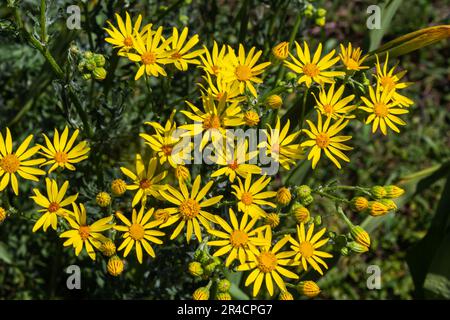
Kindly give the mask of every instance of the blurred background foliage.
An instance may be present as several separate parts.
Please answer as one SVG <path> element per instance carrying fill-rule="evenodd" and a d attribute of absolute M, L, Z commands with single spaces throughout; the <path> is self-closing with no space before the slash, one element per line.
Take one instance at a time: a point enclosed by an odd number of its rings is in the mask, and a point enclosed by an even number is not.
<path fill-rule="evenodd" d="M 449 23 L 450 9 L 446 0 L 428 1 L 424 0 L 388 1 L 389 20 L 382 31 L 366 28 L 367 8 L 374 1 L 312 1 L 313 6 L 327 9 L 325 26 L 317 26 L 313 17 L 307 18 L 302 13 L 306 3 L 300 0 L 234 1 L 229 0 L 169 1 L 99 1 L 51 0 L 47 6 L 48 48 L 59 64 L 64 67 L 66 79 L 58 79 L 38 51 L 27 44 L 15 26 L 13 11 L 3 1 L 0 10 L 0 128 L 10 127 L 16 140 L 22 139 L 30 133 L 35 133 L 35 140 L 42 142 L 41 132 L 51 132 L 55 127 L 62 130 L 65 125 L 84 127 L 68 89 L 70 84 L 87 113 L 92 132 L 84 130 L 84 138 L 88 138 L 92 148 L 90 161 L 84 162 L 70 179 L 72 187 L 77 186 L 80 197 L 95 212 L 93 199 L 98 191 L 107 190 L 111 179 L 121 176 L 117 168 L 131 164 L 135 153 L 143 147 L 137 133 L 144 131 L 143 122 L 156 119 L 162 121 L 173 108 L 182 109 L 186 99 L 197 100 L 196 86 L 200 73 L 193 69 L 186 73 L 175 73 L 172 79 L 153 79 L 150 84 L 152 94 L 148 94 L 144 81 L 133 82 L 135 67 L 124 60 L 119 60 L 104 40 L 106 20 L 113 20 L 115 11 L 122 14 L 127 9 L 132 16 L 143 15 L 145 22 L 166 27 L 187 25 L 210 48 L 213 41 L 235 45 L 241 41 L 248 48 L 254 45 L 263 49 L 267 60 L 272 45 L 290 38 L 294 25 L 299 24 L 296 40 L 305 39 L 315 47 L 320 40 L 328 50 L 349 41 L 367 51 L 389 40 L 424 27 Z M 295 177 L 297 183 L 321 184 L 338 175 L 340 183 L 367 186 L 402 181 L 407 188 L 400 211 L 385 217 L 376 227 L 366 220 L 374 244 L 371 253 L 359 256 L 343 257 L 320 283 L 325 299 L 404 299 L 428 297 L 449 297 L 450 187 L 444 183 L 449 174 L 450 138 L 449 42 L 446 40 L 399 58 L 400 68 L 408 70 L 406 79 L 415 83 L 405 91 L 416 102 L 407 118 L 408 124 L 399 135 L 373 136 L 367 127 L 359 128 L 361 133 L 353 139 L 352 162 L 340 171 L 333 166 L 320 166 L 316 171 L 304 170 Z M 31 201 L 22 201 L 31 190 L 31 185 L 21 184 L 21 198 L 10 198 L 12 206 L 21 209 L 0 226 L 0 298 L 12 299 L 75 298 L 142 298 L 159 299 L 188 298 L 198 285 L 187 275 L 186 268 L 196 247 L 179 241 L 158 249 L 157 259 L 141 266 L 130 259 L 121 278 L 112 278 L 105 273 L 105 261 L 92 262 L 84 256 L 77 259 L 52 232 L 31 234 L 32 223 L 26 214 L 35 210 Z M 85 81 L 77 71 L 74 52 L 89 50 L 107 55 L 107 77 L 103 82 Z M 29 27 L 39 30 L 39 7 L 34 0 L 13 1 Z M 80 265 L 82 272 L 82 290 L 67 290 L 65 268 L 72 264 Z M 368 290 L 366 284 L 368 265 L 378 265 L 382 272 L 382 290 Z M 76 4 L 81 8 L 81 30 L 70 30 L 66 27 L 67 7 Z M 329 205 L 324 199 L 317 199 L 312 213 L 323 214 Z M 325 214 L 326 224 L 333 228 L 334 218 Z M 353 217 L 354 221 L 362 222 L 363 218 Z"/>

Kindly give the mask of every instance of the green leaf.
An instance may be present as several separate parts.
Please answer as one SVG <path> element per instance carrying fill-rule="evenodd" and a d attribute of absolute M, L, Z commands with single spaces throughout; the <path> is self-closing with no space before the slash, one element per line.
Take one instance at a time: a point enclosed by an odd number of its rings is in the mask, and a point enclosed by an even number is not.
<path fill-rule="evenodd" d="M 391 1 L 387 1 L 383 4 L 381 12 L 381 29 L 375 29 L 371 30 L 369 35 L 370 39 L 370 51 L 374 50 L 378 48 L 385 33 L 389 28 L 391 22 L 395 14 L 402 2 L 402 0 L 395 0 Z"/>
<path fill-rule="evenodd" d="M 226 270 L 224 271 L 226 277 L 231 283 L 230 291 L 229 291 L 231 296 L 235 299 L 240 300 L 249 300 L 250 298 L 246 293 L 242 291 L 239 287 L 242 277 L 243 273 L 241 272 L 233 272 Z"/>
<path fill-rule="evenodd" d="M 2 242 L 0 242 L 0 260 L 4 261 L 7 264 L 11 264 L 12 262 L 12 257 L 7 248 L 6 244 Z"/>

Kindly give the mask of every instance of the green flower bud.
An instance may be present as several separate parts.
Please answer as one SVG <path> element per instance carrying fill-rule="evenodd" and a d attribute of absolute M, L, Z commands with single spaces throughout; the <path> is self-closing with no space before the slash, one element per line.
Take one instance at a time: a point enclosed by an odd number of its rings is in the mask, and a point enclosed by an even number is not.
<path fill-rule="evenodd" d="M 348 249 L 352 250 L 353 252 L 360 253 L 368 252 L 369 248 L 361 244 L 354 241 L 352 241 L 347 244 Z"/>
<path fill-rule="evenodd" d="M 217 290 L 220 292 L 228 292 L 230 290 L 231 286 L 231 282 L 229 280 L 225 279 L 221 279 L 218 283 L 217 286 Z"/>
<path fill-rule="evenodd" d="M 94 54 L 90 51 L 85 51 L 83 56 L 84 56 L 85 59 L 92 59 Z"/>
<path fill-rule="evenodd" d="M 313 196 L 311 195 L 308 196 L 300 200 L 303 205 L 305 206 L 309 206 L 314 200 Z"/>
<path fill-rule="evenodd" d="M 389 185 L 384 187 L 386 191 L 386 198 L 397 198 L 403 195 L 405 191 L 405 190 L 397 186 L 393 185 Z"/>
<path fill-rule="evenodd" d="M 209 288 L 207 287 L 201 287 L 196 290 L 195 291 L 192 296 L 193 300 L 208 300 L 210 295 Z"/>
<path fill-rule="evenodd" d="M 82 76 L 84 80 L 90 80 L 92 77 L 91 73 L 84 73 Z"/>
<path fill-rule="evenodd" d="M 295 189 L 296 193 L 300 199 L 305 198 L 311 195 L 311 188 L 309 186 L 305 185 L 300 185 Z"/>
<path fill-rule="evenodd" d="M 349 253 L 349 249 L 346 247 L 344 247 L 340 249 L 340 254 L 343 256 L 347 256 Z"/>
<path fill-rule="evenodd" d="M 360 226 L 353 226 L 351 229 L 351 234 L 355 241 L 367 247 L 370 247 L 371 242 L 369 234 Z"/>
<path fill-rule="evenodd" d="M 326 21 L 325 17 L 319 17 L 321 18 L 317 18 L 316 17 L 315 22 L 316 25 L 321 27 L 325 25 Z"/>
<path fill-rule="evenodd" d="M 320 226 L 322 223 L 322 218 L 319 214 L 318 216 L 315 216 L 314 219 L 314 223 L 316 226 Z"/>
<path fill-rule="evenodd" d="M 215 298 L 217 299 L 215 300 L 232 300 L 232 299 L 231 295 L 227 292 L 219 292 L 220 293 L 217 293 Z"/>
<path fill-rule="evenodd" d="M 196 277 L 199 277 L 203 275 L 204 271 L 200 262 L 195 261 L 190 263 L 189 264 L 188 269 L 190 274 Z"/>
<path fill-rule="evenodd" d="M 380 199 L 386 197 L 387 193 L 384 187 L 382 186 L 373 186 L 370 191 L 372 195 L 375 199 Z"/>
<path fill-rule="evenodd" d="M 395 202 L 393 200 L 389 199 L 380 199 L 379 202 L 388 207 L 389 210 L 397 210 L 397 206 Z"/>
<path fill-rule="evenodd" d="M 84 60 L 86 61 L 86 66 L 87 70 L 92 71 L 94 71 L 97 67 L 96 63 L 94 63 L 96 62 L 92 59 L 88 60 Z"/>
<path fill-rule="evenodd" d="M 351 206 L 355 211 L 360 212 L 361 212 L 368 208 L 369 201 L 365 198 L 360 196 L 356 197 L 354 197 L 351 201 Z"/>
<path fill-rule="evenodd" d="M 307 297 L 312 298 L 317 296 L 320 292 L 321 291 L 318 285 L 313 281 L 301 281 L 297 286 L 297 291 L 301 294 Z"/>
<path fill-rule="evenodd" d="M 317 9 L 317 13 L 316 11 L 318 17 L 325 17 L 327 12 L 327 10 L 323 8 L 321 8 Z"/>
<path fill-rule="evenodd" d="M 96 80 L 104 80 L 106 77 L 107 73 L 105 69 L 101 67 L 99 68 L 95 68 L 93 72 L 93 74 Z"/>
<path fill-rule="evenodd" d="M 93 60 L 95 63 L 97 67 L 103 67 L 105 64 L 106 60 L 104 56 L 100 54 L 94 54 L 93 59 Z"/>

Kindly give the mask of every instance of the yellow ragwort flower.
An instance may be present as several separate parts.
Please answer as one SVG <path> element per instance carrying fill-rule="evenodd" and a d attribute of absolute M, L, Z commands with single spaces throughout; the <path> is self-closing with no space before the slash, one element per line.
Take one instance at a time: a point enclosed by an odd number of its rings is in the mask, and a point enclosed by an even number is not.
<path fill-rule="evenodd" d="M 169 40 L 170 42 L 170 46 L 166 48 L 170 53 L 169 59 L 173 62 L 176 68 L 185 72 L 188 68 L 188 64 L 194 64 L 199 65 L 200 61 L 194 58 L 201 56 L 203 49 L 188 52 L 200 41 L 198 35 L 195 35 L 186 42 L 187 37 L 188 33 L 188 29 L 186 26 L 182 31 L 180 35 L 178 29 L 174 27 L 173 30 L 172 36 Z"/>
<path fill-rule="evenodd" d="M 367 66 L 362 66 L 363 61 L 369 56 L 367 55 L 361 57 L 362 51 L 360 48 L 352 48 L 352 44 L 348 43 L 347 49 L 344 45 L 340 44 L 340 52 L 339 56 L 342 62 L 346 67 L 347 70 L 356 71 L 357 71 L 370 68 Z"/>
<path fill-rule="evenodd" d="M 323 115 L 332 117 L 333 119 L 344 118 L 354 118 L 355 116 L 349 113 L 357 108 L 355 105 L 347 105 L 356 97 L 353 94 L 346 97 L 342 98 L 345 88 L 342 84 L 335 93 L 335 84 L 333 83 L 329 88 L 328 92 L 325 91 L 325 86 L 321 87 L 319 92 L 318 99 L 313 92 L 313 94 L 316 101 L 316 107 Z"/>
<path fill-rule="evenodd" d="M 43 212 L 42 216 L 36 221 L 32 231 L 35 232 L 42 227 L 45 232 L 48 228 L 51 225 L 54 230 L 56 230 L 58 221 L 58 217 L 67 217 L 71 212 L 63 207 L 68 206 L 75 202 L 79 194 L 77 194 L 64 198 L 69 185 L 68 181 L 64 182 L 60 189 L 58 186 L 56 180 L 46 178 L 46 186 L 47 196 L 42 195 L 40 191 L 37 188 L 33 189 L 35 196 L 29 197 L 34 200 L 36 204 L 44 208 L 37 211 L 39 212 Z"/>
<path fill-rule="evenodd" d="M 258 219 L 257 216 L 249 221 L 249 215 L 245 213 L 242 217 L 240 223 L 239 223 L 233 210 L 229 207 L 229 216 L 231 225 L 219 216 L 216 216 L 216 222 L 224 230 L 209 229 L 208 232 L 213 235 L 219 238 L 219 240 L 208 241 L 208 245 L 211 246 L 222 247 L 214 252 L 213 256 L 220 256 L 228 254 L 225 262 L 225 266 L 229 266 L 235 259 L 239 259 L 240 264 L 245 264 L 250 256 L 254 256 L 259 253 L 256 249 L 257 246 L 267 245 L 267 241 L 263 238 L 259 237 L 258 229 L 265 228 L 252 229 L 255 225 Z"/>
<path fill-rule="evenodd" d="M 202 68 L 210 75 L 218 77 L 219 75 L 223 75 L 223 68 L 224 60 L 227 55 L 226 50 L 226 46 L 224 45 L 221 47 L 220 52 L 215 40 L 212 51 L 211 53 L 204 45 L 204 57 L 202 54 L 200 57 L 202 61 Z"/>
<path fill-rule="evenodd" d="M 68 238 L 63 245 L 68 246 L 72 245 L 75 250 L 76 257 L 82 250 L 84 246 L 88 255 L 92 260 L 95 260 L 96 254 L 93 248 L 100 249 L 101 245 L 109 239 L 101 233 L 113 227 L 110 223 L 113 219 L 112 215 L 101 219 L 89 225 L 87 223 L 86 210 L 83 204 L 79 204 L 79 208 L 74 201 L 73 206 L 73 211 L 74 219 L 71 215 L 65 217 L 73 229 L 63 232 L 60 236 L 60 238 Z"/>
<path fill-rule="evenodd" d="M 9 128 L 6 128 L 6 135 L 4 140 L 0 131 L 0 191 L 3 191 L 11 181 L 12 188 L 15 194 L 19 195 L 19 184 L 16 175 L 17 174 L 24 179 L 35 181 L 39 181 L 36 175 L 44 175 L 45 171 L 32 167 L 43 163 L 46 159 L 37 159 L 27 160 L 39 151 L 40 146 L 35 146 L 28 149 L 29 144 L 33 138 L 33 135 L 29 135 L 20 145 L 14 153 L 13 150 L 13 146 L 12 137 Z"/>
<path fill-rule="evenodd" d="M 46 146 L 40 145 L 43 152 L 39 152 L 48 159 L 50 159 L 41 165 L 52 165 L 48 171 L 50 173 L 59 167 L 68 169 L 74 172 L 75 168 L 74 164 L 78 163 L 88 158 L 87 154 L 90 150 L 86 141 L 79 142 L 74 148 L 73 146 L 80 130 L 76 129 L 68 141 L 69 131 L 67 125 L 61 135 L 59 133 L 56 128 L 53 137 L 53 144 L 47 135 L 43 134 L 46 142 Z"/>
<path fill-rule="evenodd" d="M 288 57 L 289 51 L 289 43 L 285 41 L 278 44 L 272 48 L 272 53 L 275 58 L 279 60 L 284 60 Z"/>
<path fill-rule="evenodd" d="M 222 97 L 226 95 L 226 102 L 232 103 L 235 102 L 241 102 L 247 99 L 241 94 L 239 88 L 239 82 L 226 82 L 220 77 L 214 79 L 207 73 L 206 77 L 202 77 L 206 80 L 208 86 L 206 87 L 199 83 L 202 90 L 202 94 L 206 96 L 210 95 L 214 97 L 218 102 Z"/>
<path fill-rule="evenodd" d="M 321 156 L 321 150 L 340 170 L 341 166 L 337 159 L 332 154 L 349 163 L 350 159 L 340 150 L 352 150 L 353 148 L 341 143 L 351 139 L 351 136 L 339 136 L 338 133 L 345 128 L 349 121 L 342 118 L 336 121 L 330 126 L 331 117 L 327 118 L 324 124 L 322 124 L 322 116 L 318 111 L 318 121 L 317 126 L 309 120 L 306 120 L 311 130 L 303 129 L 302 131 L 306 133 L 310 139 L 301 144 L 302 147 L 312 147 L 308 155 L 308 160 L 312 160 L 312 168 L 314 169 Z"/>
<path fill-rule="evenodd" d="M 114 229 L 124 233 L 122 237 L 124 240 L 117 250 L 120 251 L 124 249 L 123 257 L 127 256 L 133 247 L 135 247 L 136 255 L 138 262 L 142 264 L 143 260 L 143 254 L 142 247 L 151 257 L 155 258 L 155 253 L 150 243 L 161 244 L 164 242 L 157 238 L 165 235 L 166 234 L 158 230 L 153 230 L 162 222 L 158 220 L 149 221 L 154 211 L 154 207 L 144 213 L 145 209 L 143 205 L 137 214 L 136 209 L 133 208 L 131 221 L 122 214 L 117 212 L 116 215 L 125 225 L 118 225 L 114 226 Z"/>
<path fill-rule="evenodd" d="M 212 206 L 219 202 L 223 196 L 216 196 L 203 201 L 213 184 L 213 181 L 209 181 L 204 187 L 200 189 L 201 181 L 201 177 L 199 174 L 194 181 L 190 193 L 184 181 L 179 180 L 179 191 L 170 185 L 166 190 L 160 192 L 162 197 L 171 203 L 172 203 L 178 206 L 163 209 L 170 213 L 171 217 L 163 224 L 159 227 L 167 227 L 179 221 L 178 225 L 173 232 L 170 239 L 176 238 L 186 225 L 186 239 L 189 244 L 193 232 L 198 241 L 202 242 L 202 237 L 201 228 L 199 222 L 208 230 L 211 227 L 208 221 L 215 222 L 215 216 L 212 214 L 204 210 L 204 208 Z"/>

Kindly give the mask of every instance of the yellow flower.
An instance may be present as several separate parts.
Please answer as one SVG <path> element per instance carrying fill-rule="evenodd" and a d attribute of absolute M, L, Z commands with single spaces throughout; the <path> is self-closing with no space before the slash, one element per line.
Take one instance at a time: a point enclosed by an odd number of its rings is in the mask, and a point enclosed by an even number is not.
<path fill-rule="evenodd" d="M 99 206 L 105 208 L 103 207 L 108 207 L 111 203 L 111 196 L 106 192 L 99 192 L 96 197 L 96 202 Z"/>
<path fill-rule="evenodd" d="M 87 224 L 86 210 L 83 204 L 77 206 L 76 203 L 72 203 L 74 218 L 67 216 L 66 219 L 72 228 L 72 230 L 61 233 L 60 238 L 68 238 L 63 245 L 68 246 L 72 245 L 75 251 L 77 257 L 85 246 L 87 253 L 92 260 L 95 260 L 96 254 L 93 248 L 100 249 L 102 243 L 109 240 L 101 233 L 109 229 L 113 226 L 110 222 L 112 221 L 113 217 L 112 215 L 99 220 L 90 225 Z"/>
<path fill-rule="evenodd" d="M 213 255 L 216 257 L 228 254 L 225 264 L 227 268 L 233 261 L 238 258 L 241 264 L 246 263 L 250 256 L 253 256 L 259 252 L 256 250 L 256 246 L 267 245 L 267 241 L 265 239 L 258 236 L 258 229 L 252 230 L 259 218 L 253 218 L 250 222 L 248 214 L 244 214 L 239 224 L 233 209 L 229 208 L 229 216 L 231 223 L 231 225 L 219 216 L 216 216 L 216 223 L 222 227 L 223 231 L 219 230 L 210 229 L 207 231 L 211 234 L 221 239 L 207 242 L 209 246 L 217 246 L 222 248 L 215 251 Z"/>
<path fill-rule="evenodd" d="M 272 202 L 266 201 L 269 199 L 275 197 L 277 193 L 274 191 L 268 191 L 262 192 L 263 189 L 270 183 L 271 179 L 265 176 L 261 176 L 258 180 L 252 183 L 252 176 L 250 173 L 246 176 L 244 185 L 238 176 L 238 185 L 231 185 L 234 190 L 233 193 L 238 200 L 238 210 L 245 213 L 245 214 L 249 214 L 252 218 L 257 218 L 266 217 L 266 212 L 260 207 L 265 205 L 274 208 L 277 206 Z"/>
<path fill-rule="evenodd" d="M 302 281 L 297 285 L 297 289 L 299 293 L 309 298 L 313 298 L 317 296 L 321 291 L 319 286 L 313 281 Z"/>
<path fill-rule="evenodd" d="M 64 208 L 65 207 L 75 202 L 79 194 L 77 194 L 64 198 L 69 185 L 68 181 L 64 182 L 59 190 L 56 180 L 52 180 L 46 177 L 46 183 L 47 197 L 41 194 L 37 188 L 33 189 L 35 196 L 31 196 L 35 203 L 44 208 L 37 211 L 45 213 L 36 221 L 32 231 L 35 232 L 42 227 L 45 232 L 48 228 L 51 225 L 54 230 L 56 230 L 58 221 L 58 216 L 69 216 L 70 211 Z"/>
<path fill-rule="evenodd" d="M 251 174 L 260 174 L 262 169 L 255 164 L 248 163 L 257 156 L 258 151 L 253 151 L 248 154 L 248 140 L 244 141 L 239 141 L 234 147 L 231 143 L 224 144 L 223 150 L 218 152 L 214 161 L 216 164 L 222 167 L 212 173 L 210 177 L 218 177 L 222 175 L 228 176 L 230 182 L 234 182 L 236 175 L 238 175 L 244 178 Z"/>
<path fill-rule="evenodd" d="M 341 99 L 345 89 L 345 85 L 341 85 L 335 93 L 335 84 L 332 84 L 327 93 L 325 90 L 325 86 L 321 87 L 318 98 L 313 94 L 316 101 L 316 108 L 324 115 L 329 116 L 335 119 L 343 117 L 346 118 L 354 118 L 355 116 L 350 114 L 350 112 L 357 108 L 353 105 L 347 105 L 354 99 L 355 95 L 350 95 L 346 97 Z"/>
<path fill-rule="evenodd" d="M 352 48 L 352 44 L 350 43 L 349 42 L 347 48 L 341 44 L 340 43 L 340 48 L 341 54 L 340 52 L 339 56 L 342 62 L 346 67 L 347 70 L 359 71 L 360 70 L 367 69 L 370 67 L 361 65 L 368 56 L 368 55 L 361 57 L 362 52 L 360 48 Z"/>
<path fill-rule="evenodd" d="M 200 57 L 202 61 L 202 67 L 207 73 L 216 77 L 223 74 L 223 66 L 224 60 L 226 56 L 226 46 L 224 45 L 221 47 L 220 52 L 215 40 L 212 51 L 211 53 L 204 45 L 204 57 L 202 54 Z"/>
<path fill-rule="evenodd" d="M 244 93 L 246 87 L 255 97 L 257 97 L 257 93 L 253 83 L 261 84 L 263 80 L 257 76 L 263 73 L 265 68 L 270 65 L 270 62 L 266 62 L 256 65 L 256 64 L 262 53 L 262 49 L 255 53 L 255 48 L 253 46 L 246 57 L 244 46 L 240 43 L 239 48 L 238 57 L 232 48 L 228 47 L 228 55 L 226 64 L 226 68 L 223 73 L 224 77 L 224 81 L 229 82 L 237 81 L 239 84 L 240 94 Z"/>
<path fill-rule="evenodd" d="M 107 267 L 107 272 L 113 276 L 118 276 L 123 272 L 124 268 L 124 264 L 122 260 L 117 256 L 113 256 L 108 260 Z"/>
<path fill-rule="evenodd" d="M 197 289 L 196 289 L 194 293 L 192 295 L 193 300 L 208 300 L 210 296 L 210 294 L 209 287 L 201 287 Z"/>
<path fill-rule="evenodd" d="M 287 67 L 302 76 L 298 80 L 299 85 L 304 82 L 308 88 L 314 82 L 315 82 L 321 85 L 324 83 L 334 83 L 334 77 L 344 76 L 345 72 L 335 71 L 325 71 L 337 63 L 340 57 L 333 57 L 335 53 L 335 50 L 333 50 L 322 58 L 321 59 L 322 45 L 320 42 L 311 60 L 311 57 L 309 48 L 306 42 L 304 42 L 304 51 L 296 41 L 297 58 L 289 53 L 289 55 L 293 62 L 287 61 L 284 62 Z"/>
<path fill-rule="evenodd" d="M 276 228 L 279 224 L 280 222 L 280 218 L 279 214 L 275 213 L 268 213 L 265 219 L 265 224 L 272 228 Z"/>
<path fill-rule="evenodd" d="M 236 102 L 241 102 L 247 99 L 241 94 L 239 88 L 239 82 L 227 82 L 223 81 L 220 77 L 213 80 L 209 74 L 207 74 L 206 77 L 203 77 L 207 82 L 208 87 L 206 89 L 200 82 L 199 85 L 202 89 L 202 95 L 209 95 L 213 96 L 215 100 L 219 100 L 226 95 L 226 101 L 231 103 Z"/>
<path fill-rule="evenodd" d="M 200 64 L 200 61 L 195 58 L 201 55 L 203 51 L 203 49 L 192 51 L 194 52 L 189 52 L 199 41 L 198 35 L 195 35 L 191 38 L 185 43 L 188 33 L 188 29 L 186 26 L 183 30 L 179 36 L 178 29 L 174 27 L 173 30 L 172 37 L 168 40 L 171 41 L 171 46 L 166 50 L 170 50 L 170 54 L 169 58 L 174 64 L 177 69 L 184 71 L 188 70 L 188 64 Z"/>
<path fill-rule="evenodd" d="M 406 73 L 406 70 L 394 74 L 396 66 L 392 67 L 389 71 L 387 70 L 389 54 L 386 54 L 386 59 L 382 68 L 377 55 L 376 56 L 377 61 L 376 66 L 376 70 L 377 72 L 375 76 L 377 80 L 377 84 L 379 85 L 381 90 L 393 91 L 392 96 L 392 100 L 399 104 L 397 105 L 408 107 L 414 103 L 411 99 L 398 93 L 398 89 L 403 89 L 413 84 L 409 82 L 400 82 Z"/>
<path fill-rule="evenodd" d="M 7 217 L 7 212 L 4 208 L 0 207 L 0 225 Z"/>
<path fill-rule="evenodd" d="M 310 120 L 306 120 L 311 130 L 303 129 L 302 131 L 306 133 L 311 140 L 307 140 L 300 145 L 303 147 L 312 147 L 312 148 L 308 155 L 308 160 L 312 160 L 312 168 L 314 169 L 321 156 L 322 149 L 326 155 L 340 170 L 341 166 L 337 159 L 333 155 L 333 154 L 347 162 L 351 160 L 340 150 L 352 150 L 353 148 L 341 143 L 342 142 L 350 140 L 352 136 L 336 136 L 340 131 L 345 128 L 349 121 L 341 118 L 335 122 L 330 126 L 331 117 L 328 117 L 322 126 L 322 116 L 318 112 L 318 122 L 316 127 Z"/>
<path fill-rule="evenodd" d="M 272 53 L 275 58 L 279 60 L 284 60 L 288 57 L 289 51 L 289 43 L 285 41 L 278 44 L 272 48 Z"/>
<path fill-rule="evenodd" d="M 112 193 L 116 196 L 120 196 L 124 194 L 126 191 L 127 184 L 121 179 L 116 179 L 112 181 L 111 186 Z"/>
<path fill-rule="evenodd" d="M 281 206 L 285 206 L 289 204 L 292 198 L 292 195 L 289 189 L 285 187 L 282 187 L 277 190 L 276 200 L 277 198 L 277 203 L 281 205 Z"/>
<path fill-rule="evenodd" d="M 265 237 L 269 244 L 261 250 L 258 249 L 254 256 L 250 256 L 249 262 L 248 262 L 237 267 L 237 271 L 243 271 L 252 270 L 245 282 L 245 286 L 248 286 L 253 283 L 253 296 L 256 296 L 259 292 L 264 280 L 266 287 L 271 297 L 274 292 L 273 280 L 276 284 L 281 291 L 286 291 L 286 286 L 280 274 L 288 278 L 295 279 L 300 278 L 294 273 L 285 268 L 287 266 L 292 266 L 298 264 L 288 258 L 292 256 L 292 252 L 279 252 L 284 245 L 289 241 L 289 235 L 280 240 L 271 248 L 271 232 L 269 228 L 267 228 Z"/>
<path fill-rule="evenodd" d="M 13 148 L 12 137 L 9 128 L 6 128 L 6 134 L 5 141 L 0 131 L 0 191 L 3 191 L 8 185 L 11 180 L 12 189 L 17 196 L 19 192 L 19 186 L 16 174 L 25 179 L 35 181 L 40 181 L 35 175 L 44 175 L 45 171 L 32 167 L 41 164 L 46 160 L 44 159 L 37 159 L 27 160 L 38 152 L 41 146 L 35 146 L 27 149 L 34 135 L 29 135 L 13 153 Z"/>
<path fill-rule="evenodd" d="M 372 132 L 375 133 L 379 127 L 383 135 L 387 135 L 387 126 L 394 131 L 398 133 L 400 132 L 399 128 L 395 125 L 407 125 L 404 121 L 396 116 L 399 115 L 408 113 L 408 110 L 398 107 L 398 102 L 392 101 L 392 98 L 395 91 L 381 90 L 378 84 L 375 92 L 372 87 L 369 87 L 370 100 L 365 97 L 361 97 L 361 98 L 365 105 L 358 108 L 371 114 L 366 118 L 366 124 L 372 123 Z"/>
<path fill-rule="evenodd" d="M 333 256 L 327 252 L 316 250 L 321 247 L 327 243 L 329 239 L 327 238 L 320 240 L 320 238 L 326 233 L 326 228 L 322 228 L 321 230 L 314 234 L 314 224 L 311 224 L 306 234 L 305 233 L 305 226 L 302 222 L 299 227 L 297 224 L 297 231 L 298 241 L 292 238 L 290 240 L 291 244 L 291 249 L 294 250 L 295 255 L 293 256 L 294 261 L 300 261 L 302 266 L 305 271 L 306 271 L 309 263 L 317 272 L 323 275 L 323 272 L 320 265 L 322 265 L 325 269 L 329 269 L 327 265 L 321 258 L 330 258 Z"/>
<path fill-rule="evenodd" d="M 354 197 L 351 201 L 351 204 L 352 208 L 359 212 L 361 212 L 367 209 L 368 207 L 369 202 L 366 198 L 359 196 L 358 197 Z"/>
<path fill-rule="evenodd" d="M 134 246 L 135 247 L 136 255 L 138 262 L 142 264 L 143 260 L 143 254 L 142 247 L 151 257 L 155 258 L 155 253 L 150 243 L 161 244 L 164 242 L 157 238 L 165 235 L 166 234 L 158 230 L 154 230 L 156 226 L 160 225 L 162 222 L 157 220 L 149 221 L 154 211 L 154 207 L 150 209 L 144 214 L 145 209 L 143 205 L 137 214 L 136 209 L 133 208 L 131 221 L 122 214 L 120 213 L 116 213 L 117 217 L 126 225 L 118 225 L 114 226 L 114 229 L 121 232 L 124 232 L 123 236 L 124 240 L 117 250 L 120 251 L 125 249 L 123 254 L 125 258 Z"/>
<path fill-rule="evenodd" d="M 138 80 L 144 73 L 149 76 L 153 76 L 157 77 L 160 75 L 167 76 L 166 71 L 159 65 L 173 62 L 168 58 L 171 53 L 165 50 L 170 41 L 164 41 L 161 35 L 162 33 L 162 27 L 159 27 L 154 34 L 149 31 L 145 40 L 137 32 L 136 39 L 133 39 L 133 45 L 137 53 L 128 53 L 127 56 L 132 62 L 138 62 L 140 66 L 135 76 L 135 80 Z M 163 41 L 160 45 L 161 39 Z"/>
<path fill-rule="evenodd" d="M 282 97 L 278 95 L 274 94 L 267 97 L 266 101 L 265 101 L 267 106 L 268 106 L 272 109 L 279 109 L 282 107 L 283 103 Z"/>
<path fill-rule="evenodd" d="M 260 120 L 260 118 L 257 112 L 253 110 L 249 110 L 244 113 L 244 118 L 245 124 L 251 127 L 256 126 L 257 126 Z"/>
<path fill-rule="evenodd" d="M 204 187 L 200 189 L 201 181 L 201 177 L 199 174 L 193 183 L 191 193 L 187 188 L 186 184 L 180 180 L 179 183 L 179 191 L 170 185 L 167 190 L 160 192 L 162 197 L 171 203 L 177 205 L 177 207 L 164 208 L 172 215 L 167 221 L 159 227 L 167 227 L 179 221 L 178 225 L 173 232 L 170 239 L 175 239 L 187 224 L 186 240 L 189 244 L 193 232 L 198 241 L 202 241 L 202 236 L 199 222 L 207 229 L 211 228 L 208 221 L 215 222 L 215 216 L 212 214 L 203 210 L 205 208 L 214 205 L 220 201 L 223 196 L 217 196 L 204 200 L 203 200 L 213 185 L 213 181 L 209 181 Z"/>
<path fill-rule="evenodd" d="M 370 236 L 362 227 L 357 225 L 358 226 L 353 226 L 351 229 L 351 234 L 353 238 L 354 238 L 356 242 L 367 247 L 370 247 L 371 241 Z"/>
<path fill-rule="evenodd" d="M 106 239 L 106 241 L 103 241 L 100 247 L 101 248 L 99 248 L 103 255 L 109 257 L 113 256 L 116 252 L 116 247 L 114 243 L 111 239 Z"/>
<path fill-rule="evenodd" d="M 40 145 L 43 152 L 39 152 L 48 159 L 43 165 L 52 165 L 48 171 L 50 173 L 59 167 L 68 169 L 73 171 L 75 168 L 74 164 L 78 163 L 88 158 L 87 153 L 91 150 L 87 146 L 87 142 L 83 141 L 79 143 L 74 147 L 73 146 L 80 130 L 76 129 L 68 141 L 69 130 L 67 125 L 60 136 L 59 132 L 55 129 L 53 140 L 53 144 L 47 136 L 48 135 L 43 134 L 46 142 L 46 146 Z"/>
<path fill-rule="evenodd" d="M 178 166 L 174 169 L 175 173 L 174 174 L 177 180 L 189 181 L 191 177 L 189 169 L 186 166 L 182 165 L 176 165 Z"/>
<path fill-rule="evenodd" d="M 168 171 L 164 171 L 155 176 L 157 165 L 157 158 L 151 158 L 146 169 L 144 163 L 140 154 L 136 154 L 136 173 L 134 173 L 128 169 L 124 167 L 120 168 L 123 173 L 131 179 L 133 180 L 133 184 L 127 185 L 127 190 L 137 190 L 132 202 L 133 209 L 140 201 L 144 204 L 147 200 L 147 196 L 159 197 L 159 191 L 165 189 L 165 185 L 161 185 L 157 184 L 166 177 Z"/>
<path fill-rule="evenodd" d="M 141 36 L 144 36 L 147 31 L 151 28 L 151 24 L 144 27 L 142 31 L 139 31 L 141 24 L 142 20 L 142 16 L 140 14 L 132 27 L 132 22 L 128 12 L 126 12 L 126 17 L 125 24 L 121 17 L 116 12 L 116 17 L 118 29 L 111 24 L 111 22 L 107 21 L 111 29 L 105 28 L 103 29 L 108 33 L 110 37 L 105 38 L 105 41 L 114 45 L 114 48 L 119 48 L 118 55 L 122 56 L 126 56 L 126 53 L 133 48 L 134 40 L 136 32 L 140 32 Z"/>
<path fill-rule="evenodd" d="M 287 170 L 289 170 L 291 165 L 295 165 L 297 159 L 303 159 L 303 151 L 300 144 L 292 143 L 299 135 L 301 131 L 296 132 L 288 135 L 290 124 L 289 119 L 281 130 L 280 118 L 277 116 L 277 122 L 274 129 L 268 124 L 269 131 L 263 131 L 267 137 L 267 142 L 263 142 L 258 146 L 261 148 L 266 146 L 266 153 L 274 160 Z"/>

